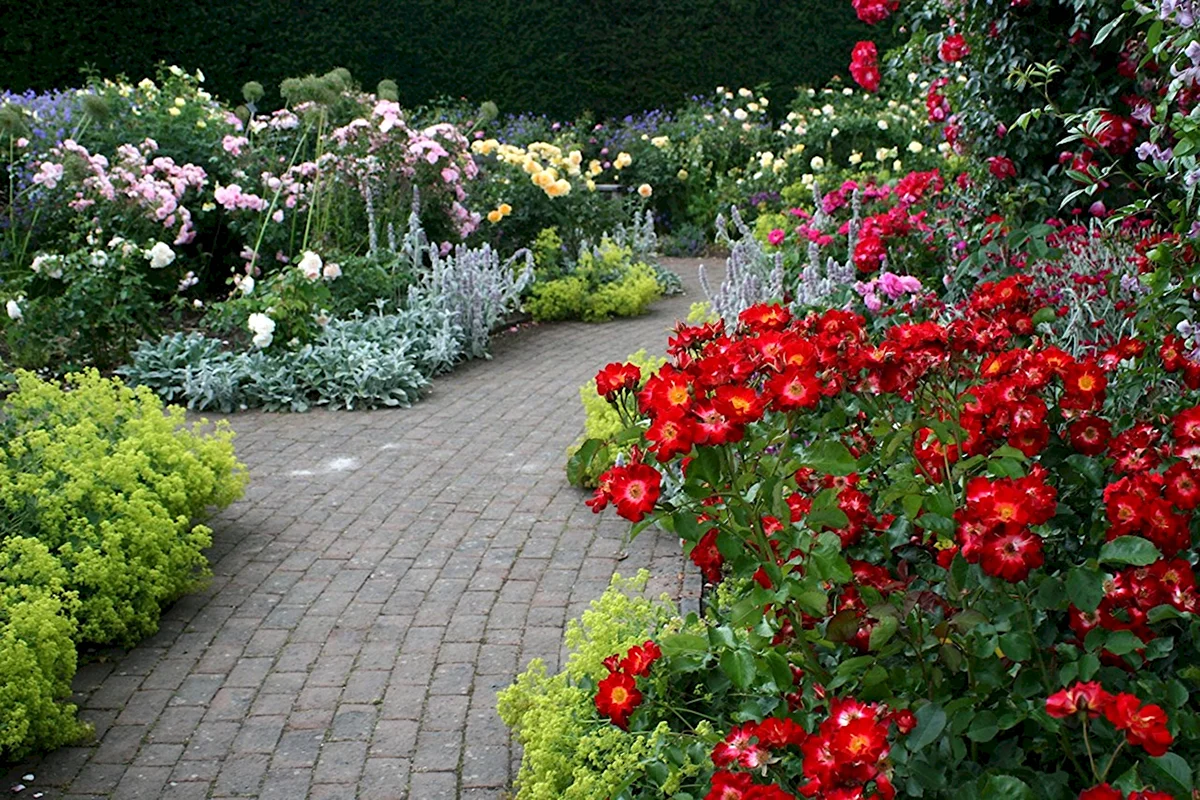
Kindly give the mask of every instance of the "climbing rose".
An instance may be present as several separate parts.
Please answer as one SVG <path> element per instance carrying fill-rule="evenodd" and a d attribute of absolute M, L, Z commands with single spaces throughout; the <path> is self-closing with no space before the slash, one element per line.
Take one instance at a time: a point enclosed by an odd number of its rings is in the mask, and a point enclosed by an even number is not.
<path fill-rule="evenodd" d="M 946 63 L 955 63 L 970 54 L 970 48 L 961 34 L 954 34 L 944 39 L 939 48 L 939 58 Z"/>
<path fill-rule="evenodd" d="M 1012 178 L 1016 176 L 1016 168 L 1014 163 L 1010 158 L 1002 156 L 994 156 L 987 159 L 989 171 L 991 175 L 999 180 L 1004 180 L 1008 178 Z"/>
<path fill-rule="evenodd" d="M 878 90 L 881 78 L 879 69 L 876 45 L 870 41 L 860 41 L 854 46 L 849 70 L 855 81 L 867 91 L 873 93 Z"/>
<path fill-rule="evenodd" d="M 852 4 L 857 15 L 860 20 L 870 25 L 874 25 L 888 18 L 898 8 L 899 0 L 852 0 Z"/>

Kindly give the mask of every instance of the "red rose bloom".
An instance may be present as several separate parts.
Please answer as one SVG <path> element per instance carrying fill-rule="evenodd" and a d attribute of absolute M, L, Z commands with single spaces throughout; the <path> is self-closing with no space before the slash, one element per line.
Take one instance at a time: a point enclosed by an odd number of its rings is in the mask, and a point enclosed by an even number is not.
<path fill-rule="evenodd" d="M 939 48 L 939 58 L 946 63 L 954 63 L 969 55 L 970 49 L 964 37 L 960 34 L 954 34 L 944 39 Z"/>
<path fill-rule="evenodd" d="M 613 467 L 600 479 L 603 486 L 607 477 L 608 490 L 606 494 L 614 504 L 619 515 L 633 522 L 638 522 L 652 510 L 660 494 L 661 474 L 651 466 L 639 463 L 626 466 Z"/>
<path fill-rule="evenodd" d="M 624 730 L 628 730 L 628 720 L 630 715 L 642 701 L 643 697 L 637 688 L 635 678 L 620 672 L 613 672 L 599 683 L 595 703 L 597 710 L 602 714 L 610 718 L 615 725 Z"/>
<path fill-rule="evenodd" d="M 898 8 L 899 0 L 852 0 L 853 7 L 860 20 L 870 25 L 876 24 L 886 19 Z"/>
<path fill-rule="evenodd" d="M 1068 430 L 1068 436 L 1071 445 L 1075 450 L 1084 455 L 1093 456 L 1101 455 L 1107 450 L 1111 435 L 1111 424 L 1102 418 L 1089 415 L 1081 418 L 1072 424 Z"/>
<path fill-rule="evenodd" d="M 1030 531 L 1022 530 L 988 538 L 983 545 L 980 557 L 980 565 L 985 573 L 1014 583 L 1024 580 L 1032 570 L 1041 566 L 1044 561 L 1042 539 Z"/>
<path fill-rule="evenodd" d="M 1125 800 L 1124 794 L 1107 783 L 1104 783 L 1081 792 L 1079 796 L 1078 800 Z"/>
<path fill-rule="evenodd" d="M 886 254 L 886 248 L 883 241 L 879 236 L 872 234 L 866 234 L 859 239 L 855 246 L 853 260 L 858 272 L 867 273 L 875 272 L 879 269 Z"/>
<path fill-rule="evenodd" d="M 620 661 L 620 669 L 627 674 L 634 676 L 648 676 L 651 666 L 663 655 L 660 648 L 654 641 L 647 641 L 642 645 L 635 645 L 630 648 L 625 658 Z"/>
<path fill-rule="evenodd" d="M 850 73 L 854 80 L 867 91 L 873 93 L 878 90 L 881 80 L 881 75 L 879 69 L 876 45 L 870 41 L 860 41 L 854 47 L 849 68 Z"/>
<path fill-rule="evenodd" d="M 1099 717 L 1110 696 L 1097 682 L 1079 682 L 1048 697 L 1046 703 L 1046 711 L 1051 717 L 1062 718 L 1084 713 L 1091 718 Z"/>
<path fill-rule="evenodd" d="M 1157 757 L 1165 754 L 1173 742 L 1173 736 L 1166 727 L 1167 717 L 1162 708 L 1153 704 L 1143 705 L 1140 699 L 1133 694 L 1122 693 L 1113 697 L 1105 708 L 1105 716 L 1117 729 L 1125 732 L 1127 741 L 1131 744 L 1143 747 L 1149 755 Z"/>
<path fill-rule="evenodd" d="M 640 368 L 630 363 L 610 363 L 596 374 L 597 393 L 606 399 L 611 401 L 619 391 L 627 389 L 632 390 L 636 389 L 641 377 Z"/>
<path fill-rule="evenodd" d="M 1016 168 L 1014 163 L 1010 158 L 1003 156 L 995 156 L 987 158 L 988 168 L 992 176 L 999 180 L 1003 180 L 1016 177 Z"/>

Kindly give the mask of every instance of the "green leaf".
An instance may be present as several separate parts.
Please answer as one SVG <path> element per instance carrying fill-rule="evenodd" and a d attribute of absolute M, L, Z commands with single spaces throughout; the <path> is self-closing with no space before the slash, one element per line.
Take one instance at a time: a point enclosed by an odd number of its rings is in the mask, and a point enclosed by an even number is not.
<path fill-rule="evenodd" d="M 1107 638 L 1104 644 L 1104 649 L 1116 655 L 1124 655 L 1135 651 L 1141 649 L 1145 646 L 1140 638 L 1130 631 L 1127 630 L 1113 631 Z"/>
<path fill-rule="evenodd" d="M 883 647 L 895 634 L 899 628 L 899 622 L 894 616 L 883 616 L 875 625 L 872 629 L 869 636 L 869 649 L 875 651 Z"/>
<path fill-rule="evenodd" d="M 1075 568 L 1068 573 L 1066 583 L 1068 596 L 1075 606 L 1085 613 L 1095 612 L 1105 595 L 1104 584 L 1104 575 L 1097 570 L 1082 568 Z"/>
<path fill-rule="evenodd" d="M 688 633 L 676 633 L 661 638 L 658 642 L 664 654 L 669 656 L 696 653 L 704 653 L 708 651 L 709 643 L 707 639 L 701 635 Z"/>
<path fill-rule="evenodd" d="M 741 649 L 726 650 L 720 657 L 720 668 L 730 679 L 738 689 L 747 689 L 753 682 L 755 674 L 755 668 L 754 659 L 748 651 Z"/>
<path fill-rule="evenodd" d="M 1136 566 L 1147 566 L 1159 560 L 1161 555 L 1157 548 L 1149 540 L 1135 536 L 1121 536 L 1105 544 L 1101 549 L 1099 562 L 1131 565 Z"/>
<path fill-rule="evenodd" d="M 595 456 L 606 444 L 600 439 L 587 439 L 568 460 L 566 470 L 568 481 L 571 485 L 581 486 L 585 477 L 590 475 L 590 466 Z"/>
<path fill-rule="evenodd" d="M 857 470 L 857 461 L 841 442 L 830 440 L 821 440 L 806 448 L 801 460 L 803 464 L 819 472 L 840 476 L 849 475 Z"/>
<path fill-rule="evenodd" d="M 1104 469 L 1099 460 L 1080 454 L 1072 454 L 1065 459 L 1065 463 L 1081 476 L 1094 487 L 1101 487 L 1104 482 Z"/>
<path fill-rule="evenodd" d="M 1022 780 L 1011 776 L 994 775 L 989 777 L 980 795 L 991 800 L 1033 800 L 1034 794 L 1032 788 Z"/>
<path fill-rule="evenodd" d="M 1160 788 L 1166 788 L 1177 794 L 1181 793 L 1190 794 L 1195 787 L 1194 782 L 1193 770 L 1183 758 L 1173 753 L 1168 753 L 1160 757 L 1150 758 L 1147 762 L 1152 766 L 1149 771 L 1153 774 L 1156 770 L 1168 784 L 1164 787 L 1160 784 Z"/>
<path fill-rule="evenodd" d="M 966 732 L 967 738 L 977 742 L 987 742 L 992 740 L 999 732 L 997 716 L 992 711 L 982 711 L 974 717 Z"/>
<path fill-rule="evenodd" d="M 915 713 L 917 724 L 908 737 L 907 742 L 909 750 L 917 752 L 935 741 L 942 735 L 947 723 L 947 715 L 941 706 L 930 703 L 919 708 Z"/>
<path fill-rule="evenodd" d="M 1028 661 L 1032 656 L 1033 643 L 1028 634 L 1018 631 L 1014 631 L 999 636 L 999 645 L 1006 657 L 1014 661 L 1021 662 Z"/>

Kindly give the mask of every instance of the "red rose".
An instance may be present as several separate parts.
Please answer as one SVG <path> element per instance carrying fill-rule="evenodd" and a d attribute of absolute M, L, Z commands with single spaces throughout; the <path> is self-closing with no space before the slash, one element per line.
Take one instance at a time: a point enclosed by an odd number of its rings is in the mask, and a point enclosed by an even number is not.
<path fill-rule="evenodd" d="M 1016 177 L 1016 168 L 1014 163 L 1010 158 L 1002 156 L 994 156 L 987 159 L 989 171 L 993 177 L 999 180 L 1003 180 Z"/>
<path fill-rule="evenodd" d="M 879 70 L 876 45 L 870 41 L 860 41 L 854 47 L 849 68 L 850 73 L 854 80 L 867 91 L 873 93 L 877 91 L 882 77 Z"/>
<path fill-rule="evenodd" d="M 870 25 L 876 24 L 886 19 L 898 8 L 899 0 L 852 0 L 853 7 L 859 19 Z"/>
<path fill-rule="evenodd" d="M 1048 697 L 1046 703 L 1046 711 L 1051 717 L 1062 718 L 1079 714 L 1085 714 L 1092 718 L 1098 717 L 1111 696 L 1096 682 L 1079 682 Z"/>
<path fill-rule="evenodd" d="M 628 730 L 628 718 L 644 698 L 637 688 L 635 678 L 620 672 L 613 672 L 599 683 L 598 690 L 595 700 L 595 706 L 600 713 L 610 718 L 615 725 L 624 730 Z"/>
<path fill-rule="evenodd" d="M 946 63 L 955 63 L 970 54 L 970 48 L 965 39 L 961 34 L 954 34 L 945 38 L 942 42 L 939 48 L 939 58 Z"/>

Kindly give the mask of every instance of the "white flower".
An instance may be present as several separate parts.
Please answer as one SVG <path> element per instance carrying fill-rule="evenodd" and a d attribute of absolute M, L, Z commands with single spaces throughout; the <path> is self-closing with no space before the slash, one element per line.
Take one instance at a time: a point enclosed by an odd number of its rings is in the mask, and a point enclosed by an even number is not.
<path fill-rule="evenodd" d="M 274 321 L 270 317 L 263 313 L 252 313 L 248 319 L 248 327 L 255 334 L 253 338 L 253 344 L 260 349 L 264 349 L 270 345 L 273 339 L 273 334 L 276 326 Z"/>
<path fill-rule="evenodd" d="M 879 119 L 877 122 L 877 127 L 881 130 L 888 130 L 889 125 L 886 119 Z"/>
<path fill-rule="evenodd" d="M 861 163 L 863 159 L 863 155 L 861 152 L 855 151 L 849 156 L 849 163 L 852 165 L 857 165 Z"/>
<path fill-rule="evenodd" d="M 21 321 L 23 317 L 23 314 L 19 304 L 19 299 L 9 299 L 6 304 L 6 308 L 9 318 L 15 321 Z"/>
<path fill-rule="evenodd" d="M 910 142 L 907 148 L 910 153 L 917 154 L 923 151 L 923 146 L 920 142 L 913 140 L 915 141 Z"/>
<path fill-rule="evenodd" d="M 108 263 L 108 253 L 102 250 L 98 250 L 93 252 L 89 258 L 89 262 L 92 266 L 99 267 L 105 267 Z"/>
<path fill-rule="evenodd" d="M 832 138 L 838 136 L 840 133 L 840 129 L 839 129 L 835 127 L 831 129 L 830 133 L 830 137 Z"/>
<path fill-rule="evenodd" d="M 749 89 L 744 87 L 738 89 L 738 95 L 744 98 L 753 96 L 753 92 Z"/>
<path fill-rule="evenodd" d="M 810 162 L 811 169 L 815 171 L 821 171 L 824 167 L 825 163 L 822 157 L 818 155 L 813 157 Z"/>
<path fill-rule="evenodd" d="M 255 279 L 250 275 L 235 276 L 233 280 L 235 287 L 245 295 L 249 295 L 253 292 L 255 285 Z"/>
<path fill-rule="evenodd" d="M 342 271 L 340 267 L 337 263 L 326 263 L 323 267 L 322 273 L 324 278 L 328 280 L 334 280 L 342 275 Z"/>
<path fill-rule="evenodd" d="M 175 259 L 176 255 L 169 245 L 163 242 L 159 241 L 155 245 L 145 252 L 145 257 L 149 260 L 151 268 L 156 269 L 161 269 L 171 264 Z"/>
<path fill-rule="evenodd" d="M 49 278 L 58 279 L 63 275 L 61 258 L 56 255 L 47 255 L 43 254 L 35 257 L 31 265 L 31 269 L 36 273 L 42 274 Z"/>
<path fill-rule="evenodd" d="M 745 109 L 739 108 L 732 113 L 734 118 L 739 121 L 743 121 L 747 119 L 748 115 Z"/>
<path fill-rule="evenodd" d="M 898 172 L 902 170 L 902 161 L 898 159 L 894 160 L 892 165 L 893 171 Z"/>
<path fill-rule="evenodd" d="M 322 275 L 322 261 L 319 255 L 312 251 L 305 251 L 298 267 L 308 280 L 316 280 Z"/>

